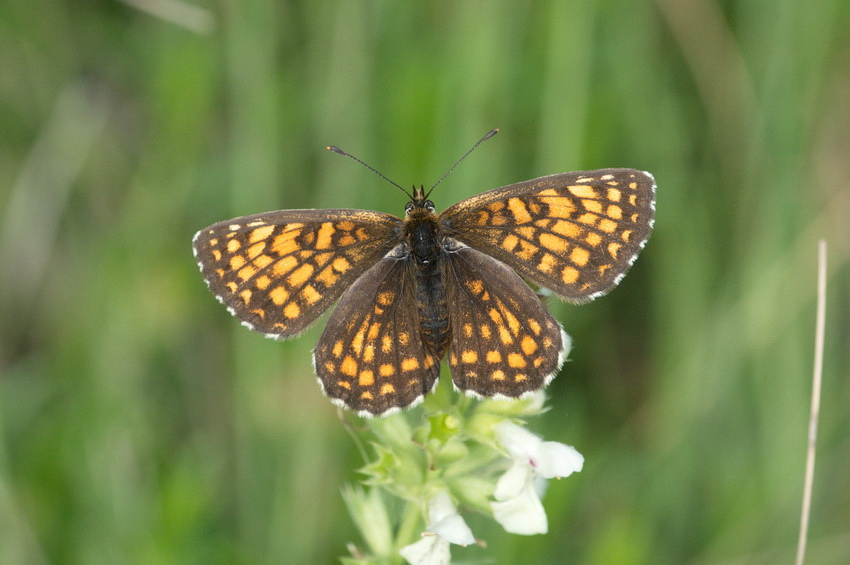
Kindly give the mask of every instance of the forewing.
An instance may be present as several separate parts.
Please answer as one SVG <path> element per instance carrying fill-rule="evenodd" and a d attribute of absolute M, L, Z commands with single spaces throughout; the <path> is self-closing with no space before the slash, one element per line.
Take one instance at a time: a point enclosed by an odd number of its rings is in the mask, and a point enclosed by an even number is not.
<path fill-rule="evenodd" d="M 449 362 L 455 387 L 472 395 L 490 397 L 497 396 L 518 397 L 542 388 L 552 380 L 560 368 L 569 347 L 569 339 L 529 286 L 511 269 L 497 260 L 466 246 L 446 253 L 444 273 L 453 333 Z"/>
<path fill-rule="evenodd" d="M 527 278 L 574 303 L 587 302 L 605 293 L 618 284 L 645 245 L 653 227 L 655 206 L 655 180 L 649 173 L 631 169 L 604 169 L 552 175 L 495 189 L 463 201 L 445 210 L 439 217 L 448 235 L 501 260 Z"/>
<path fill-rule="evenodd" d="M 388 214 L 357 210 L 286 210 L 239 218 L 215 224 L 199 231 L 193 241 L 195 256 L 211 291 L 237 317 L 248 327 L 274 337 L 291 337 L 302 331 L 314 321 L 364 272 L 395 246 L 399 238 L 401 220 Z"/>
<path fill-rule="evenodd" d="M 427 348 L 421 339 L 419 318 L 416 304 L 411 260 L 401 251 L 384 258 L 362 276 L 342 297 L 331 315 L 314 352 L 314 365 L 323 391 L 336 403 L 356 411 L 364 416 L 384 415 L 417 403 L 433 388 L 439 375 L 440 362 Z"/>

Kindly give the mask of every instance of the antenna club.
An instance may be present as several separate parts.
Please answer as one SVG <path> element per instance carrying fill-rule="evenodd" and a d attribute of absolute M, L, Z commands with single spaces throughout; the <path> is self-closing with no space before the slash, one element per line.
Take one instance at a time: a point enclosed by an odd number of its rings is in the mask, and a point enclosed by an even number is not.
<path fill-rule="evenodd" d="M 437 182 L 432 185 L 425 196 L 427 198 L 434 189 L 450 174 L 454 171 L 456 167 L 478 147 L 482 143 L 492 137 L 500 131 L 497 127 L 491 130 L 480 139 L 459 159 L 455 163 Z"/>

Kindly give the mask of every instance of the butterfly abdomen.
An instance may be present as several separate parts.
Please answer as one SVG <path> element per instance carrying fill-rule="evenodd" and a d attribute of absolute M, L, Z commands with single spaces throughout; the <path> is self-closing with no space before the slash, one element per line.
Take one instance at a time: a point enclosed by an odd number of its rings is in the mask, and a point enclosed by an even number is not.
<path fill-rule="evenodd" d="M 438 359 L 442 358 L 449 344 L 451 336 L 445 288 L 439 270 L 439 264 L 436 260 L 433 264 L 429 264 L 426 269 L 416 269 L 416 298 L 423 340 Z"/>

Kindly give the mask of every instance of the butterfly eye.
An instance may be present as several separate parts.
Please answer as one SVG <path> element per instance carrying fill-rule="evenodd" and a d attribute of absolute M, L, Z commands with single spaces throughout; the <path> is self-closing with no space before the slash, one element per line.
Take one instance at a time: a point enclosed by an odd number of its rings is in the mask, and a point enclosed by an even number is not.
<path fill-rule="evenodd" d="M 414 206 L 413 202 L 408 202 L 405 207 L 405 213 L 409 215 L 412 211 L 414 207 Z"/>
<path fill-rule="evenodd" d="M 433 212 L 435 210 L 435 206 L 433 202 L 429 200 L 426 200 L 424 204 L 425 209 L 429 211 L 429 212 Z"/>

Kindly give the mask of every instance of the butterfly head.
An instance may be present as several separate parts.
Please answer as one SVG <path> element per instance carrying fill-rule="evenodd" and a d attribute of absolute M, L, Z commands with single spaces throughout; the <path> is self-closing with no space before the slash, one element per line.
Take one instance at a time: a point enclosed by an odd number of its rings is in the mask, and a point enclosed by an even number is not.
<path fill-rule="evenodd" d="M 431 191 L 425 193 L 423 185 L 418 188 L 414 186 L 410 195 L 411 201 L 407 203 L 405 210 L 407 217 L 418 213 L 433 214 L 435 209 L 434 203 L 428 199 Z"/>

